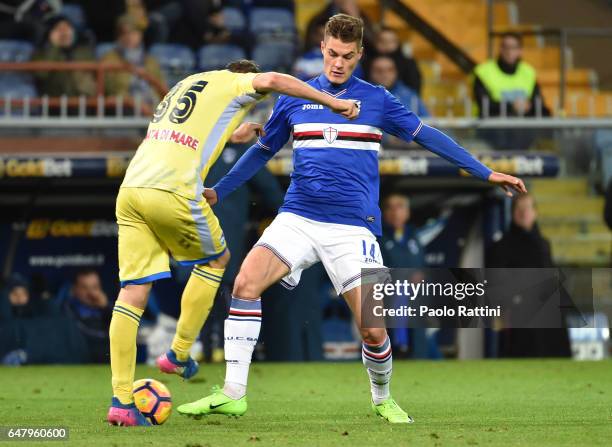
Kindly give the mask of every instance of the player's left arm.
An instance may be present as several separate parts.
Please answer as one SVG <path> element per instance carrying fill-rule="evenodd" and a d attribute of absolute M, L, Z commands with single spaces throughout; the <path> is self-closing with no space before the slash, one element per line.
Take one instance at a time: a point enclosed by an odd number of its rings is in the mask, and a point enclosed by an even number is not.
<path fill-rule="evenodd" d="M 211 188 L 205 188 L 203 195 L 209 204 L 213 205 L 221 200 L 254 176 L 284 145 L 289 138 L 291 130 L 285 111 L 287 97 L 281 96 L 276 103 L 270 118 L 263 129 L 262 134 L 255 144 L 250 147 L 241 157 L 227 174 L 215 185 Z"/>
<path fill-rule="evenodd" d="M 493 171 L 474 157 L 466 150 L 443 132 L 425 124 L 413 113 L 404 107 L 395 97 L 385 90 L 383 130 L 408 142 L 413 140 L 428 150 L 436 154 L 468 172 L 475 177 L 503 188 L 508 196 L 512 196 L 512 192 L 527 193 L 524 183 L 521 179 L 505 174 Z"/>

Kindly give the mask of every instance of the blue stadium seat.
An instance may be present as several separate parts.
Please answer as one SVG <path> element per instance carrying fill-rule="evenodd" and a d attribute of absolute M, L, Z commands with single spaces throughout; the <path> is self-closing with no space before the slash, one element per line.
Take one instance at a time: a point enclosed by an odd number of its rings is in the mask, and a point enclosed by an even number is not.
<path fill-rule="evenodd" d="M 78 28 L 83 30 L 86 26 L 86 17 L 84 12 L 81 6 L 77 4 L 72 4 L 64 4 L 61 9 L 60 14 L 65 16 Z"/>
<path fill-rule="evenodd" d="M 27 41 L 15 40 L 0 40 L 0 62 L 25 62 L 30 60 L 33 52 L 33 45 Z"/>
<path fill-rule="evenodd" d="M 4 98 L 8 97 L 16 99 L 34 98 L 38 96 L 35 86 L 30 76 L 6 72 L 4 73 L 0 73 L 0 98 L 4 99 Z M 22 116 L 24 112 L 22 107 L 12 105 L 10 115 L 13 116 Z M 4 104 L 0 109 L 0 116 L 6 116 Z M 30 106 L 30 114 L 34 111 Z"/>
<path fill-rule="evenodd" d="M 246 30 L 246 20 L 241 10 L 237 8 L 233 7 L 224 7 L 222 13 L 223 11 L 223 18 L 224 24 L 227 29 L 232 32 L 238 32 Z"/>
<path fill-rule="evenodd" d="M 36 97 L 37 93 L 34 84 L 30 78 L 21 76 L 16 73 L 5 73 L 0 73 L 0 97 L 9 96 L 13 98 L 32 97 Z"/>
<path fill-rule="evenodd" d="M 294 45 L 290 42 L 282 42 L 271 42 L 258 44 L 254 49 L 253 54 L 253 58 L 261 67 L 263 71 L 279 70 L 286 71 L 290 69 L 294 59 Z"/>
<path fill-rule="evenodd" d="M 199 70 L 206 71 L 220 69 L 224 68 L 227 63 L 234 60 L 247 58 L 246 57 L 245 51 L 239 46 L 227 44 L 210 44 L 202 47 L 198 52 Z"/>
<path fill-rule="evenodd" d="M 186 46 L 178 44 L 154 44 L 150 50 L 150 54 L 157 59 L 165 76 L 167 83 L 171 86 L 186 76 L 194 73 L 195 63 L 195 58 L 194 54 L 190 48 Z"/>
<path fill-rule="evenodd" d="M 103 42 L 96 45 L 95 52 L 96 59 L 99 60 L 107 53 L 115 48 L 116 44 L 113 42 Z"/>
<path fill-rule="evenodd" d="M 293 14 L 289 10 L 282 8 L 253 8 L 251 13 L 250 22 L 250 30 L 258 40 L 262 37 L 277 36 L 293 36 L 295 33 L 295 22 Z"/>

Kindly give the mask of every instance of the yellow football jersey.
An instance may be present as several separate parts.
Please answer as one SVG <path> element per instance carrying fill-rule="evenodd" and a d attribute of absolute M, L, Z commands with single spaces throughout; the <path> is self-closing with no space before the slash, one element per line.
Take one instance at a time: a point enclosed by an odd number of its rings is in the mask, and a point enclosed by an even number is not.
<path fill-rule="evenodd" d="M 253 87 L 253 80 L 257 73 L 233 73 L 226 70 L 199 73 L 188 77 L 176 84 L 167 94 L 157 107 L 148 128 L 146 136 L 140 145 L 127 170 L 122 187 L 142 187 L 158 189 L 172 192 L 192 200 L 200 198 L 203 191 L 203 182 L 209 170 L 219 156 L 230 136 L 256 102 L 265 96 L 257 93 Z"/>

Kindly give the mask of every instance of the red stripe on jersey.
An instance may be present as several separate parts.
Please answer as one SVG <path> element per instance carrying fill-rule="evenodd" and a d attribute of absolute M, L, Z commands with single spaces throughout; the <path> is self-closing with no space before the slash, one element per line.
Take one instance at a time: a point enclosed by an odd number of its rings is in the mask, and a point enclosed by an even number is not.
<path fill-rule="evenodd" d="M 312 131 L 298 132 L 294 132 L 294 136 L 298 137 L 307 136 L 321 136 L 323 135 L 323 131 L 321 130 L 319 131 Z"/>
<path fill-rule="evenodd" d="M 359 138 L 368 138 L 381 140 L 382 139 L 382 135 L 373 133 L 365 133 L 355 132 L 339 131 L 338 136 L 352 137 Z"/>

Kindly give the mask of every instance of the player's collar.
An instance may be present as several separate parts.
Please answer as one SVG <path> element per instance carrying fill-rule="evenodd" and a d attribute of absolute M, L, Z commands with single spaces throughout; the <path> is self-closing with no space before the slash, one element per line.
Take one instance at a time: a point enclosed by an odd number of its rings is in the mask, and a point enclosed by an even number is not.
<path fill-rule="evenodd" d="M 330 92 L 335 94 L 343 90 L 347 89 L 353 80 L 353 75 L 350 76 L 348 80 L 341 84 L 332 84 L 325 75 L 323 72 L 318 79 L 320 85 L 322 89 Z"/>

